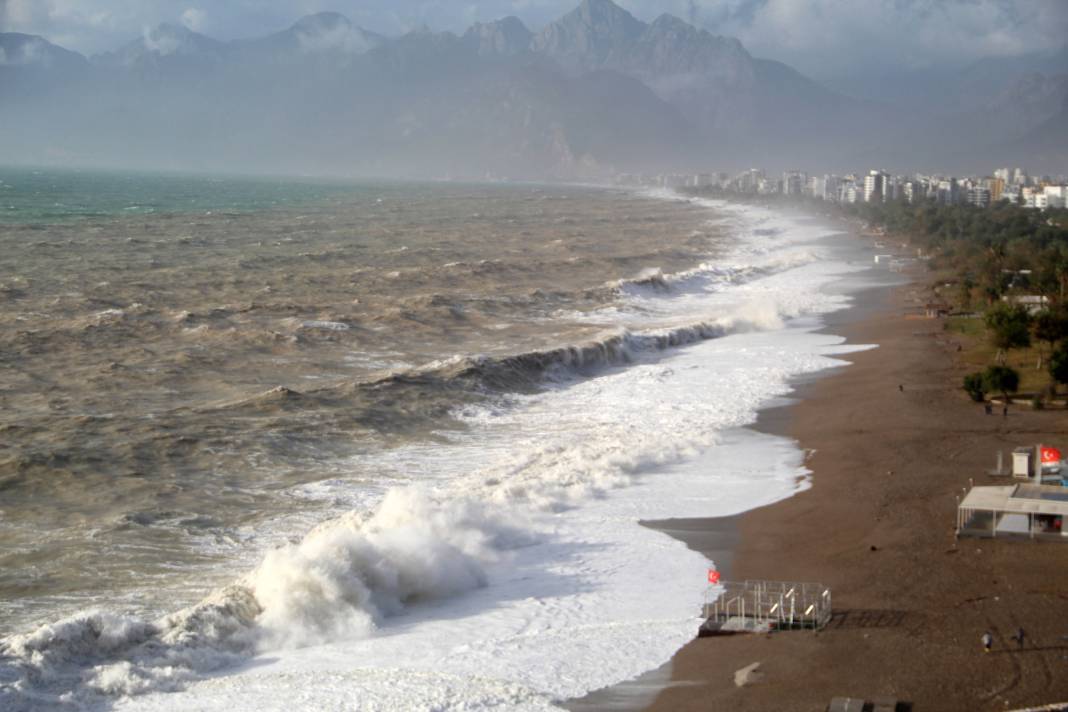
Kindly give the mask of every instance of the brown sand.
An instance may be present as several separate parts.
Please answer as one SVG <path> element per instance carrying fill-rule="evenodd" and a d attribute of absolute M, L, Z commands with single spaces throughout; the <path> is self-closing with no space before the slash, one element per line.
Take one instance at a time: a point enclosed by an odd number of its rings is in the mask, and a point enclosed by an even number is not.
<path fill-rule="evenodd" d="M 833 696 L 892 697 L 912 702 L 915 710 L 994 710 L 1068 700 L 1068 545 L 1024 540 L 954 539 L 956 497 L 973 477 L 976 484 L 1005 484 L 987 476 L 998 450 L 1041 442 L 1068 446 L 1068 416 L 1063 412 L 1032 412 L 1026 406 L 1013 407 L 1008 418 L 987 415 L 958 388 L 962 375 L 953 358 L 957 346 L 940 321 L 905 319 L 905 307 L 923 300 L 919 288 L 907 285 L 868 294 L 875 307 L 830 329 L 856 343 L 875 343 L 881 347 L 848 357 L 853 365 L 803 387 L 802 398 L 780 425 L 812 453 L 813 488 L 792 498 L 738 517 L 739 541 L 728 575 L 735 580 L 750 578 L 821 582 L 833 590 L 835 619 L 825 631 L 695 639 L 673 658 L 672 683 L 655 698 L 650 711 L 723 710 L 824 710 Z M 736 688 L 733 671 L 758 661 L 767 677 L 757 685 Z M 984 655 L 979 641 L 985 629 L 994 635 L 994 651 Z M 1010 638 L 1021 625 L 1028 634 L 1022 651 Z M 775 430 L 775 414 L 765 420 Z"/>

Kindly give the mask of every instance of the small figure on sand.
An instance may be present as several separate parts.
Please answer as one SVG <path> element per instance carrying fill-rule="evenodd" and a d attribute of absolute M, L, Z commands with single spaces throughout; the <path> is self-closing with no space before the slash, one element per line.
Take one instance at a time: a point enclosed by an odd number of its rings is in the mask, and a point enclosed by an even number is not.
<path fill-rule="evenodd" d="M 993 639 L 991 634 L 988 630 L 982 635 L 981 640 L 985 654 L 991 651 Z"/>
<path fill-rule="evenodd" d="M 903 392 L 904 388 L 903 389 L 903 384 L 899 384 L 899 392 Z"/>
<path fill-rule="evenodd" d="M 1018 648 L 1021 649 L 1024 647 L 1025 636 L 1025 632 L 1023 628 L 1019 627 L 1017 632 L 1014 638 L 1018 644 Z"/>
<path fill-rule="evenodd" d="M 1008 409 L 1007 405 L 1003 405 L 1002 412 L 1003 417 L 1007 418 L 1008 414 Z"/>

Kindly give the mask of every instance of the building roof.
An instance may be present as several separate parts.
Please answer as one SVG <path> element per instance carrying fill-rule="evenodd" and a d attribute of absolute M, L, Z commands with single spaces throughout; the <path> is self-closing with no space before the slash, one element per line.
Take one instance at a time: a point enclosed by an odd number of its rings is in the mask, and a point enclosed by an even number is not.
<path fill-rule="evenodd" d="M 959 508 L 1025 514 L 1043 514 L 1068 516 L 1068 488 L 1054 485 L 1017 484 L 1009 486 L 989 486 L 973 487 L 960 503 Z"/>

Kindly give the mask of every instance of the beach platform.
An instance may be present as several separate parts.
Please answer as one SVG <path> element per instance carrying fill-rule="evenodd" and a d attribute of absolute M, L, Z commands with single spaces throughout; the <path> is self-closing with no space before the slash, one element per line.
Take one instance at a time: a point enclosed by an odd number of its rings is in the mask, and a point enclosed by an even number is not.
<path fill-rule="evenodd" d="M 699 630 L 699 637 L 742 633 L 763 633 L 775 631 L 807 629 L 817 630 L 824 627 L 830 622 L 832 614 L 830 589 L 818 583 L 781 582 L 757 580 L 748 580 L 740 582 L 725 581 L 709 587 L 703 612 L 704 621 Z"/>

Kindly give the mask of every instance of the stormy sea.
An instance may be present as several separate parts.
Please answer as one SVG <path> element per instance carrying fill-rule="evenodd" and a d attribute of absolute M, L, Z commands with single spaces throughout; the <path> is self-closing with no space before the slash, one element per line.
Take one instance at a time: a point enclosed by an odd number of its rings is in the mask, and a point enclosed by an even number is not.
<path fill-rule="evenodd" d="M 732 514 L 788 496 L 806 485 L 802 455 L 792 442 L 747 430 L 759 410 L 789 393 L 791 379 L 829 367 L 850 347 L 820 330 L 821 316 L 850 304 L 842 282 L 861 268 L 847 261 L 835 230 L 809 218 L 660 191 L 531 184 L 389 183 L 2 169 L 0 187 L 0 709 L 260 710 L 277 709 L 543 709 L 660 666 L 695 633 L 709 561 L 639 520 Z"/>

